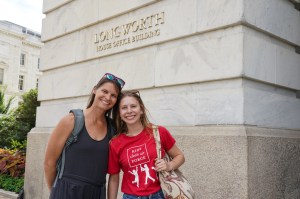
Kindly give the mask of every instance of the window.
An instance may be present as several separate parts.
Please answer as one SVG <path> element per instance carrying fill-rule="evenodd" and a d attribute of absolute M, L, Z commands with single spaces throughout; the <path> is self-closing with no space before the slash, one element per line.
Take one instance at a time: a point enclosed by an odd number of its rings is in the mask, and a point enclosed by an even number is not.
<path fill-rule="evenodd" d="M 4 69 L 0 68 L 0 84 L 3 84 L 4 73 Z"/>
<path fill-rule="evenodd" d="M 38 58 L 37 67 L 38 70 L 40 67 L 40 58 Z"/>
<path fill-rule="evenodd" d="M 38 88 L 38 84 L 39 80 L 37 77 L 36 84 L 36 88 Z"/>
<path fill-rule="evenodd" d="M 23 75 L 19 75 L 19 90 L 22 91 L 24 90 L 24 76 Z"/>
<path fill-rule="evenodd" d="M 21 53 L 20 60 L 20 65 L 25 65 L 25 54 L 23 53 Z"/>

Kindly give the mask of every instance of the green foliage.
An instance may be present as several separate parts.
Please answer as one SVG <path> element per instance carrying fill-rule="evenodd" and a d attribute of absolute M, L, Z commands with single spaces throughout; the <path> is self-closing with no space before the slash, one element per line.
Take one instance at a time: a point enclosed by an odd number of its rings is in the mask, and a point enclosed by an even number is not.
<path fill-rule="evenodd" d="M 0 147 L 5 148 L 10 148 L 12 139 L 13 140 L 17 140 L 21 142 L 26 139 L 22 133 L 22 129 L 27 128 L 25 127 L 29 125 L 24 124 L 26 126 L 21 126 L 22 124 L 18 123 L 15 117 L 11 114 L 7 115 L 3 115 L 0 119 Z"/>
<path fill-rule="evenodd" d="M 15 117 L 16 115 L 17 121 L 30 125 L 29 126 L 29 130 L 35 126 L 36 113 L 36 109 L 40 104 L 37 100 L 37 93 L 38 95 L 37 89 L 31 89 L 31 90 L 27 92 L 22 95 L 22 101 L 14 113 Z"/>
<path fill-rule="evenodd" d="M 11 140 L 11 145 L 10 149 L 14 151 L 20 151 L 25 152 L 25 151 L 27 144 L 26 140 L 21 141 L 21 142 L 17 140 Z"/>
<path fill-rule="evenodd" d="M 16 96 L 9 97 L 9 98 L 6 104 L 5 99 L 5 90 L 6 88 L 2 86 L 0 86 L 0 114 L 7 114 L 9 111 L 9 107 L 10 109 L 11 104 L 13 101 L 15 97 Z"/>
<path fill-rule="evenodd" d="M 39 104 L 37 100 L 37 89 L 33 89 L 27 92 L 22 95 L 22 100 L 16 110 L 9 113 L 0 117 L 0 148 L 16 148 L 16 144 L 12 141 L 16 141 L 23 144 L 24 147 L 26 147 L 25 143 L 27 138 L 27 134 L 35 125 L 36 113 L 36 109 Z"/>
<path fill-rule="evenodd" d="M 14 192 L 19 193 L 22 188 L 24 185 L 24 177 L 21 177 L 15 178 L 8 175 L 0 175 L 0 188 L 5 190 Z"/>

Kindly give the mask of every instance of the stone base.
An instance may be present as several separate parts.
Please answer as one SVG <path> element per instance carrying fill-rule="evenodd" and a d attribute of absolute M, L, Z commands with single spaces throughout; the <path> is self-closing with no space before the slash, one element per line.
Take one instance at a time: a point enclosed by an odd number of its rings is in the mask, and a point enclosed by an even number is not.
<path fill-rule="evenodd" d="M 8 191 L 6 191 L 2 189 L 0 189 L 0 199 L 17 199 L 18 198 L 18 194 L 14 192 Z"/>
<path fill-rule="evenodd" d="M 49 193 L 44 177 L 44 168 L 43 166 L 45 151 L 48 139 L 52 129 L 44 128 L 33 128 L 28 134 L 27 141 L 26 162 L 25 177 L 24 194 L 26 199 L 49 199 Z"/>
<path fill-rule="evenodd" d="M 239 125 L 223 126 L 210 125 L 212 126 L 186 127 L 167 127 L 177 140 L 177 145 L 183 150 L 187 160 L 181 169 L 193 186 L 196 193 L 196 198 L 215 199 L 225 199 L 223 198 L 238 199 L 262 198 L 266 199 L 293 198 L 300 198 L 300 131 L 274 129 L 246 126 Z M 25 186 L 25 195 L 27 199 L 35 199 L 48 198 L 49 194 L 45 182 L 43 172 L 43 164 L 45 148 L 48 137 L 52 129 L 36 128 L 29 133 L 26 163 Z"/>

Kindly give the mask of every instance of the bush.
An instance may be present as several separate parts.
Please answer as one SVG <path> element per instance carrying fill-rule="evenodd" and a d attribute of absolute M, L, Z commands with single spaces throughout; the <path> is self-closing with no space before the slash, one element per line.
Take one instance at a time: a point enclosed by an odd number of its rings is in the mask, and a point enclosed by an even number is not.
<path fill-rule="evenodd" d="M 11 145 L 10 149 L 14 151 L 19 151 L 24 153 L 25 155 L 26 151 L 27 142 L 28 141 L 24 140 L 20 142 L 17 140 L 11 140 Z"/>
<path fill-rule="evenodd" d="M 8 98 L 7 103 L 5 99 L 5 94 L 6 86 L 4 86 L 0 85 L 0 114 L 5 114 L 9 113 L 9 110 L 12 103 L 15 98 L 15 96 L 12 96 Z"/>
<path fill-rule="evenodd" d="M 29 130 L 26 129 L 26 134 L 32 128 L 35 126 L 36 115 L 36 111 L 37 105 L 38 107 L 40 103 L 37 100 L 37 96 L 38 94 L 37 89 L 31 89 L 31 90 L 27 92 L 22 95 L 22 101 L 19 105 L 14 114 L 18 122 L 22 122 L 20 123 L 25 124 L 28 126 Z"/>
<path fill-rule="evenodd" d="M 24 177 L 14 178 L 8 175 L 0 175 L 0 188 L 1 188 L 5 190 L 14 192 L 19 193 L 22 188 L 24 184 Z"/>
<path fill-rule="evenodd" d="M 0 119 L 0 147 L 3 148 L 10 148 L 12 140 L 16 140 L 20 142 L 21 142 L 27 138 L 25 136 L 24 138 L 22 131 L 24 128 L 28 128 L 28 125 L 24 124 L 22 127 L 21 125 L 12 114 L 8 114 L 10 115 L 3 115 Z"/>
<path fill-rule="evenodd" d="M 26 142 L 27 137 L 27 133 L 35 126 L 36 113 L 36 109 L 39 104 L 37 100 L 37 89 L 33 89 L 27 92 L 22 95 L 22 101 L 19 105 L 16 110 L 12 111 L 8 114 L 2 115 L 0 118 L 0 148 L 12 148 L 12 140 L 17 141 L 21 143 Z"/>
<path fill-rule="evenodd" d="M 25 154 L 22 152 L 14 150 L 0 149 L 0 174 L 10 175 L 12 177 L 23 177 L 25 172 Z"/>
<path fill-rule="evenodd" d="M 8 191 L 12 191 L 18 193 L 22 188 L 24 184 L 25 162 L 25 157 L 24 153 L 20 152 L 17 150 L 1 149 L 0 147 L 0 188 L 1 188 Z M 20 147 L 21 146 L 15 143 L 15 145 Z"/>

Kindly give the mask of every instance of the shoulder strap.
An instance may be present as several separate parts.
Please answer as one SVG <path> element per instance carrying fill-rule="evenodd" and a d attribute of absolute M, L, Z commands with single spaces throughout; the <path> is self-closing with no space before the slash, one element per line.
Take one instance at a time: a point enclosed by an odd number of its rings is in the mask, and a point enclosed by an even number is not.
<path fill-rule="evenodd" d="M 160 137 L 159 133 L 158 126 L 154 125 L 152 126 L 153 130 L 153 133 L 156 145 L 156 150 L 158 159 L 161 159 L 161 144 Z"/>
<path fill-rule="evenodd" d="M 69 111 L 74 114 L 74 127 L 71 134 L 67 140 L 64 147 L 62 152 L 57 162 L 56 167 L 57 171 L 57 175 L 55 181 L 53 185 L 54 188 L 56 184 L 58 179 L 61 179 L 63 174 L 65 162 L 65 152 L 68 147 L 73 143 L 77 141 L 77 138 L 82 129 L 84 125 L 84 119 L 83 110 L 79 109 L 73 109 Z"/>
<path fill-rule="evenodd" d="M 77 141 L 77 138 L 82 129 L 84 125 L 84 119 L 83 110 L 79 109 L 73 109 L 69 111 L 71 112 L 69 113 L 73 113 L 75 121 L 73 130 L 71 134 L 67 140 L 66 143 L 66 147 L 67 147 L 71 144 Z"/>

